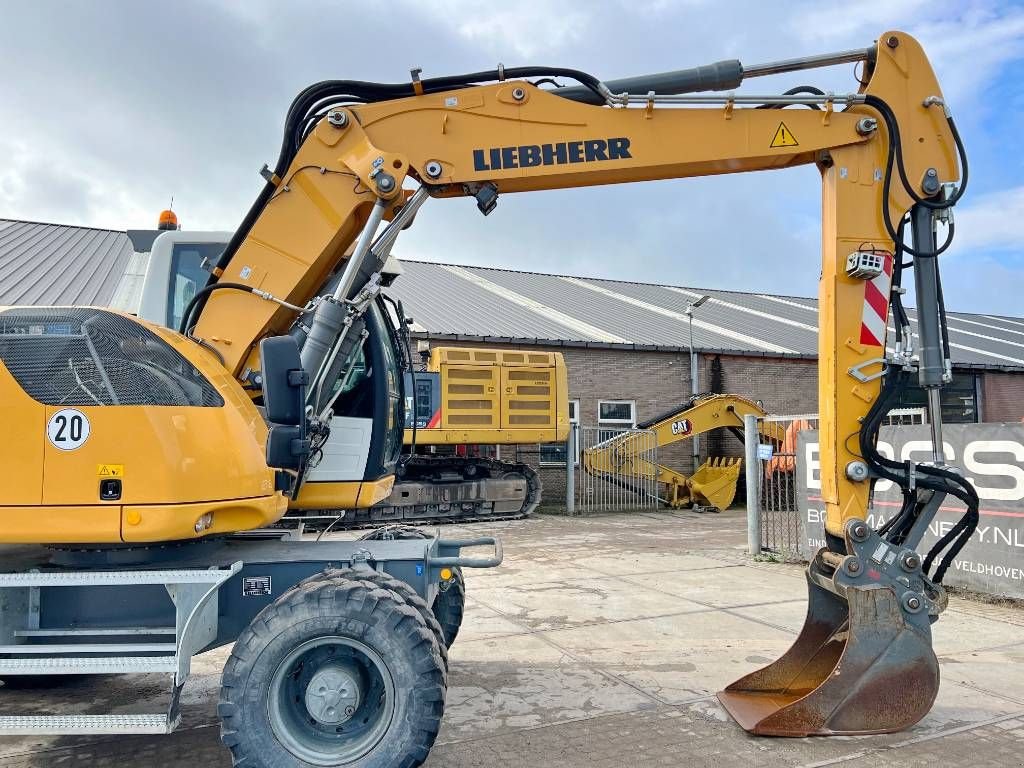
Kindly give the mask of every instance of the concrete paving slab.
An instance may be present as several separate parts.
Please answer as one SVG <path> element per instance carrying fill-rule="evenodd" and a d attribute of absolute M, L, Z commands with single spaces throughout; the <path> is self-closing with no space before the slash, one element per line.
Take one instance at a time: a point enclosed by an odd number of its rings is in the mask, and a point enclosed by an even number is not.
<path fill-rule="evenodd" d="M 574 566 L 613 576 L 627 576 L 633 574 L 647 574 L 723 568 L 728 565 L 722 561 L 700 555 L 681 552 L 670 552 L 654 550 L 642 551 L 623 546 L 614 554 L 579 558 L 573 562 Z"/>
<path fill-rule="evenodd" d="M 660 616 L 672 613 L 682 613 L 706 610 L 705 606 L 682 598 L 670 597 L 638 586 L 632 587 L 618 576 L 582 579 L 577 578 L 558 582 L 542 583 L 479 589 L 474 591 L 474 599 L 515 621 L 536 630 L 553 629 Z"/>
<path fill-rule="evenodd" d="M 1007 685 L 1008 680 L 1016 678 L 1018 672 L 1024 668 L 1024 645 L 1016 645 L 1005 649 L 986 651 L 969 651 L 940 657 L 941 676 L 943 683 L 953 682 L 985 692 L 990 695 L 1017 702 L 1024 706 L 1024 687 Z"/>
<path fill-rule="evenodd" d="M 766 593 L 774 601 L 806 599 L 807 595 L 806 581 L 801 576 L 798 580 L 787 573 L 777 573 L 769 570 L 721 564 L 720 567 L 694 570 L 683 570 L 624 577 L 639 587 L 717 607 L 744 606 L 754 605 L 765 601 Z"/>
<path fill-rule="evenodd" d="M 719 611 L 701 612 L 582 628 L 544 632 L 543 636 L 581 660 L 610 672 L 667 703 L 675 703 L 714 693 L 737 678 L 766 664 L 783 652 L 793 641 L 790 633 L 756 624 L 743 618 Z"/>
<path fill-rule="evenodd" d="M 585 719 L 602 715 L 656 707 L 657 702 L 628 685 L 596 670 L 576 665 L 513 665 L 460 661 L 452 666 L 452 678 L 455 684 L 449 688 L 442 740 L 455 740 L 466 737 L 477 737 L 511 730 Z"/>
<path fill-rule="evenodd" d="M 471 596 L 467 596 L 464 619 L 459 634 L 458 641 L 460 645 L 464 643 L 473 641 L 526 633 L 526 628 L 510 620 L 491 608 L 483 605 Z M 473 592 L 479 591 L 473 588 Z"/>

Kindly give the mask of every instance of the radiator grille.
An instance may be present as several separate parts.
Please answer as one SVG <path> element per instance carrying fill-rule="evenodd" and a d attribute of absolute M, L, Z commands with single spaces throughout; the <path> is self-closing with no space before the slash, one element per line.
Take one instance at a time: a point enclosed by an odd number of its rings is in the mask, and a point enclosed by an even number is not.
<path fill-rule="evenodd" d="M 88 308 L 16 308 L 0 312 L 0 360 L 30 397 L 43 404 L 89 406 L 112 405 L 196 406 L 219 407 L 225 403 L 212 384 L 179 353 L 148 329 L 128 318 L 107 311 Z"/>

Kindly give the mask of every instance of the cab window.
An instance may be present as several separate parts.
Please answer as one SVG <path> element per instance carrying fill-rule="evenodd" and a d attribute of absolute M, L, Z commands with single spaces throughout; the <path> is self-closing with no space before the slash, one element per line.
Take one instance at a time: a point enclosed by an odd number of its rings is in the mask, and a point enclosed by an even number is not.
<path fill-rule="evenodd" d="M 185 308 L 198 291 L 206 285 L 210 275 L 203 267 L 204 259 L 213 264 L 224 248 L 224 243 L 178 243 L 173 246 L 171 258 L 169 289 L 167 308 L 167 326 L 175 329 L 179 327 Z"/>

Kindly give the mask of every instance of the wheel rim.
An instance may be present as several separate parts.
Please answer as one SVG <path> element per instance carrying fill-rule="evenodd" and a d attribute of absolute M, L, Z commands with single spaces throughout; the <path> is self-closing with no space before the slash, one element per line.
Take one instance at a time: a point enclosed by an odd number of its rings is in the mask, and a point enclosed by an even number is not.
<path fill-rule="evenodd" d="M 294 756 L 314 765 L 335 766 L 354 762 L 374 749 L 384 737 L 392 721 L 395 707 L 395 691 L 392 676 L 381 656 L 367 645 L 355 639 L 337 636 L 326 636 L 308 641 L 291 651 L 274 672 L 268 695 L 268 711 L 271 727 L 278 741 Z"/>

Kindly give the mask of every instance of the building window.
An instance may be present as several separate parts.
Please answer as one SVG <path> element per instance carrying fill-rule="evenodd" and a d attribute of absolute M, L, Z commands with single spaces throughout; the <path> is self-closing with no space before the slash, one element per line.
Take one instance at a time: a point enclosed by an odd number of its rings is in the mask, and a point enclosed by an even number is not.
<path fill-rule="evenodd" d="M 635 401 L 629 400 L 599 400 L 598 405 L 598 443 L 612 438 L 623 431 L 636 427 L 636 412 Z"/>
<path fill-rule="evenodd" d="M 636 423 L 636 410 L 635 401 L 629 400 L 600 400 L 598 404 L 598 426 L 614 426 L 626 428 L 633 428 Z"/>
<path fill-rule="evenodd" d="M 566 442 L 542 444 L 539 447 L 540 465 L 555 465 L 564 466 L 566 462 Z M 568 404 L 568 413 L 571 431 L 575 431 L 579 421 L 579 400 L 570 400 Z M 580 457 L 580 449 L 578 435 L 575 444 L 575 450 L 574 463 L 578 466 Z"/>
<path fill-rule="evenodd" d="M 942 416 L 945 423 L 975 423 L 979 421 L 976 374 L 968 372 L 955 372 L 952 382 L 943 386 L 940 391 Z M 902 392 L 896 408 L 927 408 L 926 391 L 915 383 Z"/>

